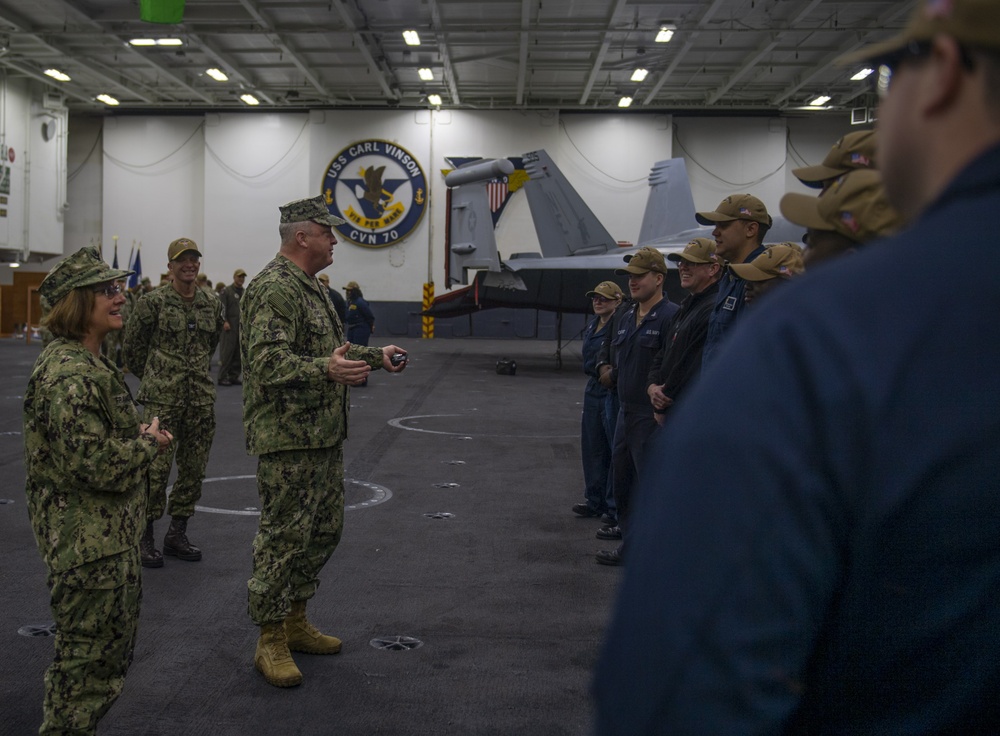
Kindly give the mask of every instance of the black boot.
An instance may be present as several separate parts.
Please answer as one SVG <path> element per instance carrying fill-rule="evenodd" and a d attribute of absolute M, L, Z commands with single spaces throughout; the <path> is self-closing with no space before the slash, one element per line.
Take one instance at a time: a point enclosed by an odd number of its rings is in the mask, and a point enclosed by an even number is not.
<path fill-rule="evenodd" d="M 143 567 L 154 568 L 163 567 L 163 558 L 161 552 L 155 548 L 153 533 L 153 522 L 148 522 L 139 544 L 141 563 Z"/>
<path fill-rule="evenodd" d="M 203 557 L 200 549 L 190 544 L 186 535 L 187 518 L 177 517 L 172 517 L 170 526 L 164 540 L 163 553 L 168 555 L 175 556 L 182 560 L 189 561 L 199 561 Z"/>

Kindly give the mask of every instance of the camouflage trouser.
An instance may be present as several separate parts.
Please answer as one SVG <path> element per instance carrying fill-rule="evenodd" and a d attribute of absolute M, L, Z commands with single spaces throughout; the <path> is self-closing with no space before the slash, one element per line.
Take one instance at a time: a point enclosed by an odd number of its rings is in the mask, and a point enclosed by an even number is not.
<path fill-rule="evenodd" d="M 121 693 L 135 645 L 141 598 L 141 580 L 138 550 L 134 549 L 82 565 L 67 572 L 49 575 L 51 603 L 56 628 L 54 661 L 45 674 L 44 719 L 39 733 L 44 736 L 68 736 L 72 734 L 95 734 L 97 723 Z"/>
<path fill-rule="evenodd" d="M 233 381 L 241 379 L 241 360 L 238 329 L 232 329 L 227 332 L 223 331 L 220 341 L 220 369 L 218 375 L 219 381 L 226 380 Z"/>
<path fill-rule="evenodd" d="M 312 598 L 319 584 L 318 575 L 339 542 L 342 531 L 344 510 L 343 456 L 342 445 L 330 448 L 269 453 L 259 456 L 257 475 L 258 491 L 262 502 L 259 529 L 253 543 L 253 577 L 248 581 L 250 618 L 258 625 L 282 622 L 289 610 L 291 602 Z"/>
<path fill-rule="evenodd" d="M 194 514 L 196 504 L 201 496 L 202 486 L 216 425 L 213 405 L 197 406 L 167 406 L 149 402 L 144 407 L 144 422 L 149 423 L 155 415 L 159 417 L 161 427 L 170 431 L 174 438 L 169 450 L 157 456 L 150 467 L 149 486 L 149 497 L 147 501 L 146 521 L 155 521 L 163 516 L 165 505 L 169 515 L 186 518 Z M 175 452 L 177 456 L 178 473 L 167 506 L 166 489 Z"/>

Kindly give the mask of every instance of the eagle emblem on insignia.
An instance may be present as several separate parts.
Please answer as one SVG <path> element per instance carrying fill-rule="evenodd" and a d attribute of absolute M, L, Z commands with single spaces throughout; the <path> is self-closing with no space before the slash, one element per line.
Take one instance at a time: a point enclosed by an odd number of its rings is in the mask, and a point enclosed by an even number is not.
<path fill-rule="evenodd" d="M 372 139 L 351 144 L 335 155 L 325 171 L 322 189 L 331 212 L 345 220 L 345 224 L 336 228 L 338 236 L 362 247 L 379 248 L 395 244 L 409 236 L 420 223 L 426 209 L 426 177 L 416 158 L 396 143 L 384 140 Z"/>

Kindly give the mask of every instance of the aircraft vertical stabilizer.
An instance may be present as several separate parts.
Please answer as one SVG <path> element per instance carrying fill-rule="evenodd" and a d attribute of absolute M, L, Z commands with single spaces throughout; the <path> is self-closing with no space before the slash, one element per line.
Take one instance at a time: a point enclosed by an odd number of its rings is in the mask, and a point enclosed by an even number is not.
<path fill-rule="evenodd" d="M 458 283 L 465 283 L 468 269 L 485 269 L 495 272 L 500 272 L 500 264 L 487 190 L 487 184 L 490 180 L 511 174 L 514 169 L 513 163 L 506 159 L 480 161 L 452 171 L 444 178 L 449 190 L 449 209 L 447 233 L 448 240 L 447 255 L 448 286 Z"/>
<path fill-rule="evenodd" d="M 529 176 L 524 187 L 542 254 L 545 258 L 578 255 L 597 255 L 616 249 L 618 245 L 543 149 L 524 154 L 524 167 Z"/>
<path fill-rule="evenodd" d="M 693 198 L 685 162 L 683 158 L 672 158 L 654 164 L 648 179 L 649 191 L 638 240 L 638 246 L 650 245 L 667 240 L 675 240 L 677 235 L 698 229 Z"/>

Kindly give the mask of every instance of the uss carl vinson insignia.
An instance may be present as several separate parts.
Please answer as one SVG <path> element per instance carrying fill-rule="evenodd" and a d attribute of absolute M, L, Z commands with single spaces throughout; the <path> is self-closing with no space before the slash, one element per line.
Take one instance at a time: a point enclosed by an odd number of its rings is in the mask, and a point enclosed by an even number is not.
<path fill-rule="evenodd" d="M 329 211 L 347 221 L 334 229 L 343 238 L 363 247 L 380 248 L 398 243 L 413 232 L 421 221 L 427 205 L 427 190 L 425 174 L 415 158 L 406 150 L 394 143 L 385 140 L 371 139 L 351 144 L 333 157 L 325 173 L 322 189 Z"/>

